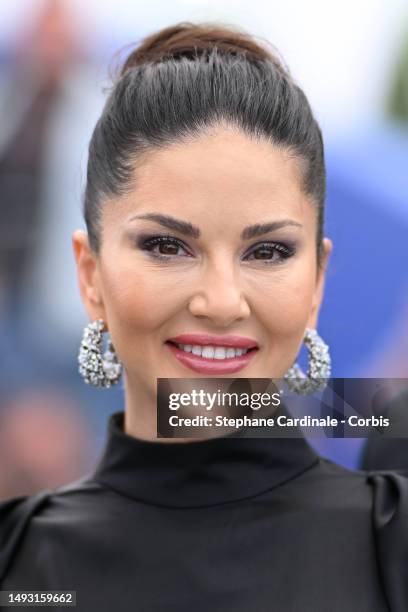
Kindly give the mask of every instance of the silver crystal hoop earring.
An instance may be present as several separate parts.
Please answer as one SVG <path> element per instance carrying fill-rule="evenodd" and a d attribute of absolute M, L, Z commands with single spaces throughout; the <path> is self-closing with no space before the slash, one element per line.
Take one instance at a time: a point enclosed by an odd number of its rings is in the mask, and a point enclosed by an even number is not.
<path fill-rule="evenodd" d="M 284 376 L 284 378 L 289 388 L 296 393 L 302 395 L 309 394 L 326 387 L 327 381 L 331 374 L 331 360 L 328 345 L 324 342 L 315 329 L 307 328 L 304 337 L 303 341 L 308 350 L 309 364 L 307 375 L 305 375 L 303 371 L 297 363 L 290 368 Z"/>
<path fill-rule="evenodd" d="M 115 384 L 120 380 L 122 372 L 122 366 L 118 359 L 110 338 L 107 340 L 107 349 L 103 354 L 101 353 L 105 324 L 102 318 L 88 324 L 84 329 L 78 356 L 79 371 L 86 383 L 99 388 L 108 388 Z"/>

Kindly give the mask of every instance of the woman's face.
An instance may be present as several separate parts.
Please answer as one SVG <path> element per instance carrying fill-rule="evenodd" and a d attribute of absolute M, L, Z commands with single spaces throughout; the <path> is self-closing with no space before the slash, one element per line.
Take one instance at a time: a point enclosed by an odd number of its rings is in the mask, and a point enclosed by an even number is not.
<path fill-rule="evenodd" d="M 266 142 L 252 140 L 236 129 L 220 127 L 192 141 L 151 152 L 136 172 L 133 192 L 105 203 L 102 219 L 101 249 L 98 258 L 90 251 L 86 233 L 78 229 L 73 236 L 81 293 L 89 318 L 105 320 L 118 356 L 124 367 L 127 385 L 135 394 L 156 397 L 156 378 L 194 378 L 219 376 L 199 373 L 177 358 L 167 341 L 181 334 L 239 335 L 254 340 L 259 347 L 246 365 L 235 374 L 218 374 L 227 377 L 281 378 L 295 360 L 307 326 L 315 329 L 323 290 L 324 270 L 331 247 L 330 240 L 324 239 L 323 268 L 319 272 L 316 259 L 316 209 L 302 190 L 299 161 L 286 151 Z M 197 229 L 188 235 L 175 228 L 165 227 L 153 219 L 141 219 L 142 215 L 165 215 Z M 279 224 L 277 228 L 249 237 L 246 228 L 268 223 Z M 150 240 L 158 236 L 171 236 L 170 240 L 161 245 Z"/>

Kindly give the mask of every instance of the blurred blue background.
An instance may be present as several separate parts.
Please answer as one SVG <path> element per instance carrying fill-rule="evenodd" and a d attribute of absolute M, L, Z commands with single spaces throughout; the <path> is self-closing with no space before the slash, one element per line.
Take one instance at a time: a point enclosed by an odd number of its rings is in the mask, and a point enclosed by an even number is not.
<path fill-rule="evenodd" d="M 77 371 L 77 355 L 83 327 L 88 322 L 79 296 L 71 240 L 72 230 L 83 226 L 81 203 L 89 139 L 104 102 L 114 55 L 119 49 L 160 28 L 181 21 L 217 21 L 241 27 L 275 45 L 309 99 L 325 136 L 328 183 L 325 232 L 334 242 L 319 325 L 320 334 L 330 346 L 334 376 L 408 378 L 408 10 L 405 0 L 336 2 L 290 0 L 265 2 L 180 0 L 143 2 L 126 0 L 104 1 L 20 0 L 0 6 L 0 499 L 71 481 L 93 466 L 104 440 L 107 415 L 123 408 L 122 389 L 98 390 L 85 386 Z M 356 467 L 364 440 L 314 439 L 313 444 L 325 455 L 347 466 Z"/>

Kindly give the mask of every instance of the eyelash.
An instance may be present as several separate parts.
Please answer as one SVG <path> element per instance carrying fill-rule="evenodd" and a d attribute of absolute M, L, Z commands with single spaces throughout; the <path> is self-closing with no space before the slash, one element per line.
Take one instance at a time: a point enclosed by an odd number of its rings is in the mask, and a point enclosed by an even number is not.
<path fill-rule="evenodd" d="M 174 257 L 178 257 L 178 255 L 166 255 L 153 252 L 153 248 L 162 244 L 166 244 L 170 243 L 187 250 L 182 241 L 172 236 L 167 235 L 165 236 L 157 235 L 140 241 L 139 247 L 143 250 L 147 251 L 153 257 L 162 261 L 169 261 Z M 261 259 L 252 261 L 258 261 L 266 265 L 276 265 L 283 262 L 295 254 L 295 248 L 278 242 L 264 242 L 253 245 L 251 253 L 261 248 L 265 247 L 269 249 L 274 253 L 279 253 L 279 262 Z"/>

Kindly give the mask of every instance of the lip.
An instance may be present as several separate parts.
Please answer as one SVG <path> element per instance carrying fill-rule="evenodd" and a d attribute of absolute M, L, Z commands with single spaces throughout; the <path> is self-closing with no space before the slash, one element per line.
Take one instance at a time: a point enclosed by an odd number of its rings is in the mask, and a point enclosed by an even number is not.
<path fill-rule="evenodd" d="M 206 358 L 186 352 L 179 348 L 175 345 L 168 341 L 164 344 L 166 344 L 175 357 L 185 366 L 197 372 L 204 374 L 229 374 L 234 373 L 242 369 L 249 364 L 253 357 L 258 351 L 258 347 L 243 355 L 237 357 L 229 358 L 221 360 Z"/>
<path fill-rule="evenodd" d="M 217 336 L 206 334 L 195 334 L 185 333 L 167 340 L 173 342 L 180 344 L 199 345 L 204 346 L 208 345 L 215 346 L 221 346 L 237 348 L 258 348 L 258 343 L 250 338 L 235 335 Z"/>

